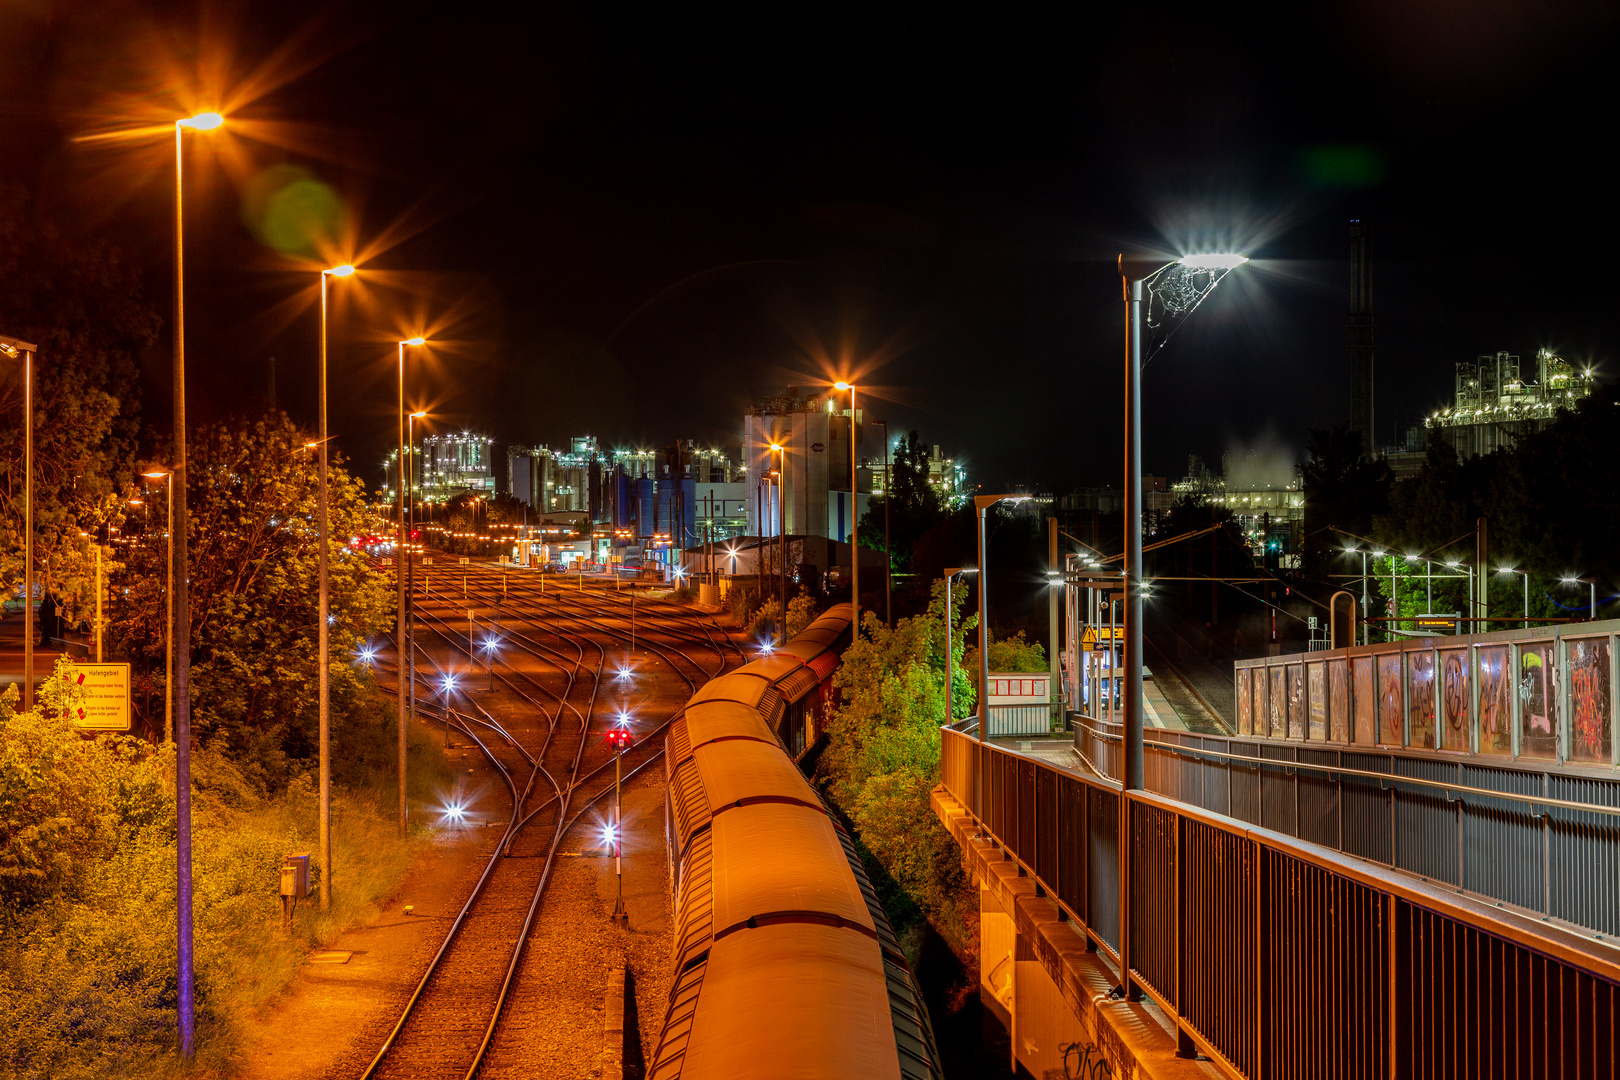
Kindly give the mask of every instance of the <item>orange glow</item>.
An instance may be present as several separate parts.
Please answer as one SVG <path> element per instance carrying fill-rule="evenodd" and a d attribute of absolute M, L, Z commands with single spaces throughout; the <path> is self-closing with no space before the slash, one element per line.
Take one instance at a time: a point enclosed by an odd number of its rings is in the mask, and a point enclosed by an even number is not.
<path fill-rule="evenodd" d="M 345 278 L 351 276 L 356 272 L 356 268 L 352 265 L 348 264 L 343 264 L 323 271 L 323 273 L 334 277 Z"/>
<path fill-rule="evenodd" d="M 414 346 L 420 346 L 426 344 L 426 339 L 421 336 L 417 336 L 408 339 L 404 339 L 400 344 Z"/>
<path fill-rule="evenodd" d="M 209 131 L 221 127 L 224 123 L 224 117 L 216 112 L 201 112 L 189 118 L 177 121 L 179 126 L 201 131 Z"/>
<path fill-rule="evenodd" d="M 428 413 L 425 411 L 420 411 L 410 414 L 411 418 L 420 419 L 427 417 Z"/>
<path fill-rule="evenodd" d="M 844 381 L 839 381 L 834 383 L 835 390 L 843 391 L 847 391 L 852 388 L 852 384 Z"/>

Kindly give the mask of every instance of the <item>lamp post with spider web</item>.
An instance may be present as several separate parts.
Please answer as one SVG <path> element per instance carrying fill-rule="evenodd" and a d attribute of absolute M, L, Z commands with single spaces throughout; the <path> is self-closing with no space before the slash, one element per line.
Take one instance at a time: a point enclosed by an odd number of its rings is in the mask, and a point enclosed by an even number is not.
<path fill-rule="evenodd" d="M 1233 254 L 1189 255 L 1169 263 L 1121 254 L 1118 261 L 1126 311 L 1125 397 L 1125 531 L 1124 574 L 1125 612 L 1122 763 L 1120 779 L 1123 794 L 1143 787 L 1143 629 L 1142 544 L 1143 540 L 1140 383 L 1142 367 L 1230 271 L 1248 260 L 1245 256 Z M 1119 896 L 1121 983 L 1115 994 L 1137 1001 L 1142 993 L 1132 978 L 1131 875 L 1133 805 L 1124 798 L 1119 817 Z M 1151 335 L 1144 350 L 1144 329 Z"/>

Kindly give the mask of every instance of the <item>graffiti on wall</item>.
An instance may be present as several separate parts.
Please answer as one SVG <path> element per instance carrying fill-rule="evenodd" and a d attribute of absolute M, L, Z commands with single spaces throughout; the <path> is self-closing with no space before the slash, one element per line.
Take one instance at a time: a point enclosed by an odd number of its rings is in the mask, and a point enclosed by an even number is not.
<path fill-rule="evenodd" d="M 1408 654 L 1409 679 L 1408 704 L 1410 727 L 1410 744 L 1415 747 L 1434 748 L 1436 744 L 1434 662 L 1433 653 L 1425 650 Z"/>
<path fill-rule="evenodd" d="M 1443 652 L 1442 660 L 1443 705 L 1444 709 L 1443 742 L 1447 748 L 1469 750 L 1469 708 L 1467 654 L 1465 650 Z"/>
<path fill-rule="evenodd" d="M 1509 669 L 1509 649 L 1505 646 L 1495 647 L 1481 647 L 1478 651 L 1480 749 L 1481 753 L 1500 754 L 1511 753 L 1511 729 L 1513 685 Z"/>
<path fill-rule="evenodd" d="M 1377 693 L 1374 674 L 1374 665 L 1371 657 L 1359 657 L 1352 661 L 1353 669 L 1355 730 L 1353 734 L 1357 743 L 1372 743 L 1376 741 L 1376 708 Z"/>
<path fill-rule="evenodd" d="M 1557 704 L 1555 664 L 1552 644 L 1548 642 L 1521 646 L 1518 685 L 1518 694 L 1521 719 L 1520 742 L 1520 756 L 1551 758 L 1556 754 L 1555 731 L 1555 712 Z"/>
<path fill-rule="evenodd" d="M 1575 760 L 1606 762 L 1610 761 L 1610 652 L 1608 639 L 1575 640 L 1569 644 L 1571 729 L 1571 757 Z"/>
<path fill-rule="evenodd" d="M 1397 653 L 1377 656 L 1379 732 L 1379 742 L 1388 745 L 1401 745 L 1403 741 L 1404 718 L 1402 712 L 1402 657 Z"/>

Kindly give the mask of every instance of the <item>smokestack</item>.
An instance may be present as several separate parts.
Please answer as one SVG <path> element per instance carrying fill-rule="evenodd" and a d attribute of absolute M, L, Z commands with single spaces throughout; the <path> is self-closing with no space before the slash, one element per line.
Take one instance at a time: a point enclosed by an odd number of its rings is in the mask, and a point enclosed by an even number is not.
<path fill-rule="evenodd" d="M 1351 373 L 1351 396 L 1350 427 L 1362 433 L 1365 452 L 1371 454 L 1375 449 L 1373 399 L 1375 340 L 1375 316 L 1373 312 L 1370 273 L 1370 225 L 1357 219 L 1350 221 L 1351 301 L 1347 332 L 1347 344 Z"/>

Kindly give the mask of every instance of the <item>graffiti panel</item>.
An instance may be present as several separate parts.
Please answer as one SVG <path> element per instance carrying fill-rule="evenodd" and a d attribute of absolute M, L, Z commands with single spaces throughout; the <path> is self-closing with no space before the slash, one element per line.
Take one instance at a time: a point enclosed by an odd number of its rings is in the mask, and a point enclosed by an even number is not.
<path fill-rule="evenodd" d="M 1376 741 L 1376 707 L 1377 693 L 1373 657 L 1357 657 L 1352 660 L 1353 688 L 1354 742 L 1370 745 Z"/>
<path fill-rule="evenodd" d="M 1307 738 L 1312 741 L 1321 741 L 1327 739 L 1327 717 L 1328 713 L 1326 665 L 1321 662 L 1306 664 L 1308 711 L 1309 718 Z"/>
<path fill-rule="evenodd" d="M 1467 650 L 1448 650 L 1441 653 L 1442 681 L 1442 709 L 1440 743 L 1444 748 L 1465 751 L 1471 750 L 1470 726 L 1471 699 L 1468 674 Z"/>
<path fill-rule="evenodd" d="M 1479 711 L 1479 754 L 1509 755 L 1513 752 L 1511 731 L 1514 684 L 1510 668 L 1510 648 L 1506 645 L 1482 647 L 1477 650 Z"/>
<path fill-rule="evenodd" d="M 1551 759 L 1556 756 L 1557 710 L 1558 699 L 1554 645 L 1550 642 L 1538 642 L 1520 646 L 1517 688 L 1521 720 L 1520 757 Z"/>
<path fill-rule="evenodd" d="M 1269 713 L 1269 725 L 1268 734 L 1274 738 L 1286 738 L 1286 720 L 1287 698 L 1286 671 L 1284 667 L 1270 668 L 1270 684 L 1268 697 Z"/>
<path fill-rule="evenodd" d="M 1303 739 L 1305 735 L 1305 702 L 1303 665 L 1293 664 L 1286 667 L 1288 696 L 1287 707 L 1287 737 L 1291 739 Z"/>
<path fill-rule="evenodd" d="M 1376 656 L 1378 685 L 1377 692 L 1379 727 L 1378 740 L 1380 744 L 1398 746 L 1403 744 L 1404 728 L 1402 683 L 1403 679 L 1402 658 L 1400 652 Z"/>
<path fill-rule="evenodd" d="M 1607 637 L 1569 641 L 1570 717 L 1570 759 L 1578 761 L 1609 763 L 1611 759 L 1611 705 L 1610 646 Z"/>
<path fill-rule="evenodd" d="M 1236 683 L 1237 683 L 1239 734 L 1248 735 L 1253 734 L 1253 720 L 1251 690 L 1252 678 L 1250 669 L 1238 669 Z"/>
<path fill-rule="evenodd" d="M 1436 721 L 1434 667 L 1434 655 L 1429 649 L 1407 653 L 1408 683 L 1407 687 L 1410 728 L 1410 746 L 1431 749 L 1436 747 Z"/>
<path fill-rule="evenodd" d="M 1252 681 L 1252 706 L 1253 722 L 1252 735 L 1263 737 L 1268 733 L 1268 718 L 1269 714 L 1267 701 L 1269 682 L 1268 670 L 1262 666 L 1251 669 Z"/>
<path fill-rule="evenodd" d="M 1348 743 L 1350 736 L 1349 663 L 1344 658 L 1328 661 L 1329 705 L 1331 737 L 1334 742 Z"/>

